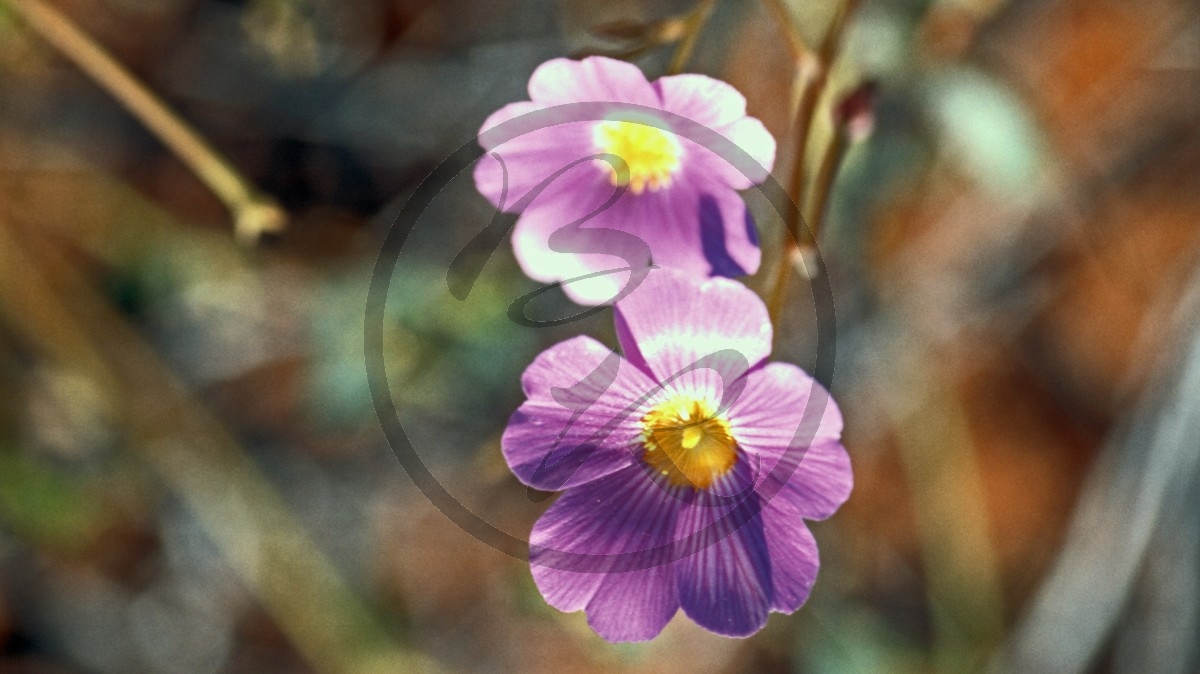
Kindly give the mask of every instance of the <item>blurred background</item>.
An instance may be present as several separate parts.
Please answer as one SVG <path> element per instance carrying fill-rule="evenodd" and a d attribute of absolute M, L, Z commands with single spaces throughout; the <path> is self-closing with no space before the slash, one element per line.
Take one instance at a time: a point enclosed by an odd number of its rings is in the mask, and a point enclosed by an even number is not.
<path fill-rule="evenodd" d="M 762 0 L 0 0 L 0 671 L 17 673 L 538 671 L 605 672 L 1200 672 L 1200 7 L 1190 0 L 866 0 L 860 3 Z M 857 489 L 839 514 L 814 526 L 824 563 L 811 601 L 748 640 L 719 639 L 678 616 L 653 643 L 613 646 L 541 601 L 525 562 L 479 542 L 436 510 L 406 476 L 384 438 L 365 383 L 363 323 L 370 275 L 400 207 L 432 169 L 473 138 L 487 114 L 524 96 L 529 73 L 545 59 L 591 52 L 630 57 L 653 79 L 678 63 L 735 84 L 781 144 L 774 177 L 790 185 L 800 145 L 813 184 L 842 160 L 819 235 L 823 274 L 836 306 L 836 343 L 818 344 L 811 282 L 790 273 L 775 354 L 812 369 L 818 352 L 837 355 L 829 384 L 844 411 Z M 609 311 L 557 329 L 529 329 L 507 320 L 508 303 L 532 289 L 503 241 L 465 302 L 452 299 L 445 286 L 447 263 L 493 216 L 465 172 L 449 182 L 408 234 L 384 313 L 385 367 L 405 430 L 425 464 L 456 499 L 499 529 L 524 538 L 547 502 L 533 503 L 504 466 L 497 439 L 522 397 L 518 375 L 541 348 L 582 331 L 614 345 Z M 859 82 L 875 81 L 872 134 L 842 143 L 830 110 Z M 762 195 L 751 191 L 766 261 L 750 286 L 770 295 L 786 228 Z M 540 316 L 569 315 L 573 307 L 557 290 L 535 305 Z M 807 95 L 812 97 L 812 134 L 799 127 Z"/>

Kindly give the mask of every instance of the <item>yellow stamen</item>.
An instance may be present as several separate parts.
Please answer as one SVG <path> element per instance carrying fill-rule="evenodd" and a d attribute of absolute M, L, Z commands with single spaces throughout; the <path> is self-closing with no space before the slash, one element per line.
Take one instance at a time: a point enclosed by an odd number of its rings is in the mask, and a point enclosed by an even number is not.
<path fill-rule="evenodd" d="M 594 140 L 600 151 L 620 157 L 628 166 L 628 172 L 620 171 L 610 161 L 600 160 L 599 165 L 608 171 L 610 180 L 614 186 L 628 185 L 633 194 L 641 194 L 647 187 L 652 191 L 656 191 L 670 184 L 672 176 L 679 167 L 682 148 L 675 135 L 655 126 L 629 121 L 609 120 L 597 124 L 594 131 Z"/>
<path fill-rule="evenodd" d="M 645 449 L 643 460 L 675 486 L 688 486 L 704 489 L 731 470 L 737 460 L 737 444 L 731 434 L 728 421 L 714 414 L 714 407 L 706 401 L 681 396 L 658 405 L 644 416 L 642 437 Z"/>

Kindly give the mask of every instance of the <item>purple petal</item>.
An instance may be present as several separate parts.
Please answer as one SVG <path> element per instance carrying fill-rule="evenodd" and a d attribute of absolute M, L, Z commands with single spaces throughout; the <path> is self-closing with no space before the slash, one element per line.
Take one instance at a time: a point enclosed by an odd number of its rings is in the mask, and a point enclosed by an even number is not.
<path fill-rule="evenodd" d="M 772 330 L 765 306 L 755 294 L 739 282 L 718 278 L 703 281 L 666 268 L 652 270 L 640 286 L 615 306 L 615 314 L 621 347 L 628 358 L 664 383 L 699 361 L 706 369 L 691 371 L 678 378 L 671 386 L 704 395 L 717 394 L 770 353 Z"/>
<path fill-rule="evenodd" d="M 733 277 L 757 273 L 761 260 L 761 251 L 754 236 L 753 223 L 749 218 L 748 209 L 739 195 L 729 191 L 718 191 L 702 196 L 700 203 L 700 219 L 704 256 L 712 266 L 711 275 Z"/>
<path fill-rule="evenodd" d="M 590 337 L 582 336 L 557 344 L 544 352 L 525 370 L 522 381 L 528 399 L 512 416 L 501 440 L 502 451 L 512 471 L 524 483 L 537 489 L 555 491 L 597 479 L 634 463 L 634 450 L 640 445 L 641 419 L 643 412 L 629 409 L 630 404 L 655 389 L 655 384 L 634 366 Z"/>
<path fill-rule="evenodd" d="M 615 572 L 607 574 L 586 608 L 589 625 L 608 642 L 626 642 L 645 641 L 656 637 L 679 609 L 679 600 L 675 581 L 676 571 L 665 551 L 656 565 L 639 571 Z"/>
<path fill-rule="evenodd" d="M 759 120 L 746 116 L 746 100 L 732 85 L 701 75 L 679 75 L 658 79 L 654 85 L 660 94 L 663 108 L 704 126 L 726 137 L 748 154 L 752 161 L 747 164 L 732 156 L 724 157 L 709 149 L 684 142 L 689 152 L 689 170 L 711 177 L 719 176 L 721 184 L 736 189 L 746 189 L 765 180 L 773 168 L 776 152 L 776 141 Z"/>
<path fill-rule="evenodd" d="M 828 441 L 818 445 L 789 448 L 776 463 L 763 460 L 762 475 L 767 476 L 759 489 L 773 501 L 786 498 L 793 502 L 806 519 L 817 520 L 828 518 L 849 498 L 853 487 L 853 476 L 848 453 L 838 441 Z"/>
<path fill-rule="evenodd" d="M 655 637 L 678 609 L 674 567 L 669 559 L 679 503 L 647 477 L 640 466 L 630 466 L 616 473 L 565 492 L 535 524 L 531 537 L 530 563 L 535 582 L 548 603 L 563 611 L 586 610 L 592 628 L 609 641 L 641 641 Z"/>
<path fill-rule="evenodd" d="M 771 476 L 772 482 L 759 487 L 767 499 L 786 491 L 796 499 L 797 508 L 807 519 L 823 519 L 831 515 L 849 496 L 853 483 L 849 457 L 839 440 L 842 428 L 842 414 L 828 392 L 797 366 L 785 363 L 773 363 L 749 373 L 740 396 L 730 407 L 728 414 L 732 432 L 742 450 L 761 458 L 760 477 Z"/>
<path fill-rule="evenodd" d="M 594 154 L 591 122 L 554 123 L 558 113 L 541 105 L 526 101 L 507 105 L 489 117 L 481 128 L 479 140 L 486 152 L 477 162 L 474 172 L 475 186 L 491 203 L 507 212 L 520 211 L 531 190 L 574 162 Z M 565 193 L 569 194 L 573 185 L 561 177 L 552 183 L 536 198 L 540 201 L 555 199 Z M 588 161 L 570 170 L 575 175 L 589 176 L 599 183 L 604 174 Z M 507 127 L 496 128 L 508 121 Z"/>
<path fill-rule="evenodd" d="M 653 262 L 657 265 L 685 271 L 694 276 L 705 277 L 710 275 L 711 265 L 705 258 L 701 242 L 699 222 L 700 218 L 699 194 L 693 186 L 685 182 L 680 182 L 658 191 L 650 191 L 637 195 L 626 192 L 613 204 L 588 221 L 585 226 L 589 228 L 601 228 L 625 232 L 634 235 L 648 246 Z M 606 185 L 601 192 L 606 197 L 612 194 L 612 188 Z"/>
<path fill-rule="evenodd" d="M 653 85 L 660 95 L 662 108 L 715 130 L 744 118 L 746 114 L 746 98 L 728 83 L 701 74 L 683 74 L 659 78 Z"/>
<path fill-rule="evenodd" d="M 561 189 L 537 197 L 518 222 L 513 235 L 515 254 L 523 270 L 534 279 L 550 282 L 634 266 L 642 269 L 650 258 L 658 265 L 681 270 L 702 278 L 712 274 L 737 275 L 756 272 L 761 255 L 757 245 L 747 237 L 745 204 L 735 192 L 720 187 L 719 198 L 697 192 L 694 187 L 685 183 L 638 195 L 626 192 L 605 208 L 605 202 L 614 196 L 614 188 L 591 170 L 595 167 L 580 165 L 560 177 Z M 629 272 L 623 270 L 564 285 L 564 292 L 582 304 L 609 303 L 628 284 Z M 565 236 L 570 225 L 593 213 L 575 235 Z M 636 245 L 619 242 L 619 238 L 634 238 Z M 550 238 L 562 230 L 557 247 Z"/>
<path fill-rule="evenodd" d="M 626 194 L 610 208 L 589 222 L 588 226 L 622 230 L 637 236 L 650 247 L 654 264 L 683 271 L 698 277 L 718 276 L 733 277 L 756 273 L 762 254 L 756 243 L 748 238 L 746 226 L 747 210 L 745 203 L 737 193 L 711 180 L 707 181 L 715 189 L 707 190 L 698 189 L 698 182 L 681 179 L 667 188 L 638 195 Z"/>
<path fill-rule="evenodd" d="M 523 271 L 533 279 L 545 282 L 564 281 L 590 275 L 594 276 L 564 284 L 563 291 L 579 304 L 596 305 L 611 301 L 628 282 L 630 271 L 616 271 L 634 266 L 643 270 L 648 264 L 651 253 L 644 242 L 627 234 L 629 223 L 618 216 L 628 210 L 622 205 L 634 197 L 627 192 L 617 203 L 575 229 L 571 225 L 604 205 L 614 193 L 607 181 L 592 174 L 594 166 L 580 165 L 559 179 L 564 189 L 551 197 L 544 195 L 535 200 L 519 219 L 513 233 L 514 254 Z"/>
<path fill-rule="evenodd" d="M 598 101 L 631 103 L 653 107 L 659 107 L 659 98 L 638 67 L 627 62 L 595 55 L 578 61 L 563 58 L 553 59 L 542 64 L 532 74 L 528 88 L 531 99 L 535 102 L 545 104 Z"/>
<path fill-rule="evenodd" d="M 658 266 L 680 270 L 701 278 L 712 275 L 739 276 L 757 272 L 762 254 L 752 236 L 746 205 L 738 194 L 725 187 L 703 193 L 683 182 L 662 190 L 635 195 L 628 191 L 615 198 L 614 189 L 594 166 L 586 163 L 571 168 L 526 208 L 513 231 L 514 253 L 524 272 L 536 280 L 554 282 L 629 267 L 643 269 L 651 259 Z M 579 303 L 593 305 L 611 302 L 628 283 L 629 273 L 623 270 L 564 285 L 564 291 Z M 552 244 L 552 237 L 561 230 L 560 238 L 577 240 L 573 245 Z M 578 233 L 566 236 L 574 223 L 580 223 Z M 593 234 L 590 230 L 610 230 Z"/>
<path fill-rule="evenodd" d="M 792 445 L 794 438 L 806 446 L 839 439 L 843 426 L 842 415 L 838 406 L 826 389 L 800 368 L 792 364 L 779 362 L 769 364 L 749 374 L 743 395 L 731 406 L 730 413 L 741 443 L 756 447 L 782 449 Z"/>
<path fill-rule="evenodd" d="M 742 276 L 748 273 L 729 252 L 726 240 L 726 224 L 717 201 L 708 194 L 701 198 L 699 206 L 701 246 L 705 257 L 712 265 L 711 276 L 733 277 Z M 755 246 L 754 253 L 759 252 Z M 754 262 L 758 262 L 757 255 Z"/>
<path fill-rule="evenodd" d="M 776 151 L 776 141 L 759 120 L 747 117 L 725 127 L 712 129 L 730 140 L 747 154 L 748 158 L 739 154 L 719 154 L 710 150 L 695 152 L 689 155 L 691 162 L 688 167 L 690 173 L 703 175 L 727 187 L 737 190 L 747 189 L 764 181 L 773 167 Z"/>
<path fill-rule="evenodd" d="M 729 636 L 749 636 L 764 626 L 774 596 L 771 563 L 762 521 L 758 513 L 761 499 L 751 490 L 733 504 L 725 503 L 729 498 L 698 490 L 694 502 L 680 512 L 676 536 L 678 541 L 690 536 L 684 544 L 691 554 L 677 562 L 680 605 L 688 616 L 699 625 L 716 633 Z M 750 485 L 750 467 L 743 461 L 730 474 L 738 485 Z"/>
<path fill-rule="evenodd" d="M 815 582 L 819 567 L 819 556 L 816 543 L 803 518 L 803 511 L 798 507 L 794 498 L 780 494 L 766 506 L 761 514 L 770 557 L 774 595 L 770 607 L 775 612 L 792 613 L 806 601 Z"/>

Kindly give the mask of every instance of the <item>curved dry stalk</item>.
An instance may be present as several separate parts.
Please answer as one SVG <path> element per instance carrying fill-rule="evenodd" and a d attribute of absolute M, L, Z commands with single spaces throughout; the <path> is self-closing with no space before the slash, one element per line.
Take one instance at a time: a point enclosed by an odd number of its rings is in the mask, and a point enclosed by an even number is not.
<path fill-rule="evenodd" d="M 241 242 L 254 243 L 262 234 L 282 231 L 286 226 L 287 214 L 272 197 L 259 190 L 245 178 L 196 131 L 102 47 L 63 14 L 40 0 L 6 0 L 7 4 L 21 16 L 29 27 L 70 60 L 118 101 L 164 143 L 229 209 L 233 217 L 235 235 Z"/>

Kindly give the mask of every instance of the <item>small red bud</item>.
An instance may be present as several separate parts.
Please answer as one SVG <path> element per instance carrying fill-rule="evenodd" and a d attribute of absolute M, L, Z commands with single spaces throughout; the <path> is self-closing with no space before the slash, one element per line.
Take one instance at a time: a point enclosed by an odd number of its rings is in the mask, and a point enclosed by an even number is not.
<path fill-rule="evenodd" d="M 858 142 L 869 136 L 873 129 L 874 123 L 874 107 L 877 91 L 877 85 L 871 81 L 866 81 L 855 88 L 839 102 L 834 111 L 834 121 L 839 127 L 843 128 L 852 142 Z"/>

